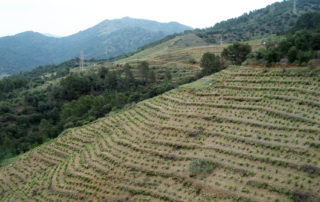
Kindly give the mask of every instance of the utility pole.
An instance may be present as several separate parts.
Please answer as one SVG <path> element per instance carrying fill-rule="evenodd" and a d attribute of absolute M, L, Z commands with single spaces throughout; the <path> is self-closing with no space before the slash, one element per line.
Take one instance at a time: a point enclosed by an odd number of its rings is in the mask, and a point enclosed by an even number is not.
<path fill-rule="evenodd" d="M 81 72 L 84 68 L 84 55 L 83 51 L 80 51 L 80 63 L 79 64 Z"/>
<path fill-rule="evenodd" d="M 221 33 L 220 44 L 221 45 L 223 45 L 224 41 L 223 43 L 223 35 Z"/>
<path fill-rule="evenodd" d="M 297 14 L 296 3 L 297 0 L 293 0 L 293 14 L 297 15 L 295 14 Z"/>

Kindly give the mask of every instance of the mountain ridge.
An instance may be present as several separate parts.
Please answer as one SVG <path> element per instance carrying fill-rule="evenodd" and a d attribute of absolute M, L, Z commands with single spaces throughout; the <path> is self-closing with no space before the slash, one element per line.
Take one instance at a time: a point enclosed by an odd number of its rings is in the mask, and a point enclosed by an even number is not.
<path fill-rule="evenodd" d="M 90 28 L 68 36 L 62 37 L 51 37 L 44 34 L 32 31 L 27 31 L 11 36 L 0 37 L 0 50 L 3 54 L 0 55 L 0 74 L 9 74 L 18 73 L 22 71 L 30 70 L 35 67 L 40 65 L 55 64 L 77 57 L 82 49 L 86 58 L 108 58 L 136 50 L 138 47 L 160 39 L 169 34 L 177 33 L 192 29 L 192 28 L 175 22 L 161 23 L 154 21 L 126 17 L 121 19 L 109 20 L 105 20 Z M 123 30 L 127 35 L 120 34 Z"/>
<path fill-rule="evenodd" d="M 255 10 L 248 13 L 245 13 L 239 17 L 233 18 L 217 23 L 213 26 L 208 28 L 195 30 L 195 33 L 200 37 L 211 43 L 220 43 L 221 38 L 225 42 L 229 43 L 236 41 L 244 41 L 254 39 L 261 38 L 268 35 L 275 34 L 280 34 L 284 32 L 294 25 L 300 15 L 307 12 L 320 12 L 320 2 L 317 0 L 297 0 L 297 13 L 293 13 L 293 0 L 286 0 L 281 2 L 277 2 L 267 6 L 267 7 Z"/>

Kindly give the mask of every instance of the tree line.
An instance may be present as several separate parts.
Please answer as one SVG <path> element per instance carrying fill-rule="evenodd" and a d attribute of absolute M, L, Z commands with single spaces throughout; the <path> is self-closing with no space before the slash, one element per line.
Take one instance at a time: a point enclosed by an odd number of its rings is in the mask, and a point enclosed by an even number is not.
<path fill-rule="evenodd" d="M 253 53 L 251 47 L 247 44 L 236 42 L 226 48 L 222 51 L 221 58 L 211 53 L 204 54 L 201 60 L 200 64 L 203 69 L 202 71 L 202 75 L 207 75 L 221 70 L 226 65 L 223 65 L 224 61 L 229 61 L 234 65 L 241 65 L 244 61 L 248 60 L 250 63 L 262 65 L 269 67 L 284 62 L 287 64 L 306 66 L 311 59 L 319 58 L 320 42 L 320 13 L 309 12 L 311 13 L 306 13 L 300 16 L 293 28 L 287 31 L 286 35 L 277 37 L 278 41 L 269 40 L 265 41 L 262 48 Z"/>

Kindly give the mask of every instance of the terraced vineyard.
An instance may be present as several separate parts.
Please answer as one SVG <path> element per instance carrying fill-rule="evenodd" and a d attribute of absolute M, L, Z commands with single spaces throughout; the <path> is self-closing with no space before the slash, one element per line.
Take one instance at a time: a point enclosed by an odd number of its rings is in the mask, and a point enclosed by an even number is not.
<path fill-rule="evenodd" d="M 216 201 L 246 200 L 261 201 L 320 201 L 320 86 L 319 73 L 311 75 L 308 68 L 292 69 L 258 69 L 247 67 L 231 67 L 223 71 L 138 104 L 128 109 L 110 115 L 86 126 L 69 130 L 53 141 L 18 157 L 14 162 L 1 168 L 0 173 L 0 192 L 2 201 L 21 201 L 25 200 L 50 201 L 84 200 L 101 201 Z"/>
<path fill-rule="evenodd" d="M 182 80 L 189 77 L 193 77 L 199 75 L 201 69 L 200 64 L 201 59 L 204 53 L 208 52 L 213 53 L 216 55 L 220 55 L 225 47 L 226 48 L 231 44 L 217 45 L 208 45 L 205 41 L 194 34 L 188 34 L 186 35 L 178 36 L 168 41 L 142 51 L 135 54 L 127 58 L 121 59 L 110 65 L 106 63 L 102 65 L 110 67 L 108 69 L 118 69 L 122 67 L 127 63 L 133 67 L 133 72 L 136 77 L 139 78 L 139 72 L 138 67 L 140 62 L 146 61 L 150 64 L 150 68 L 156 73 L 157 80 L 162 80 L 165 78 L 165 74 L 168 69 L 171 72 L 173 80 L 174 81 Z M 263 46 L 262 41 L 267 39 L 260 39 L 246 42 L 251 46 L 253 51 L 257 51 Z"/>

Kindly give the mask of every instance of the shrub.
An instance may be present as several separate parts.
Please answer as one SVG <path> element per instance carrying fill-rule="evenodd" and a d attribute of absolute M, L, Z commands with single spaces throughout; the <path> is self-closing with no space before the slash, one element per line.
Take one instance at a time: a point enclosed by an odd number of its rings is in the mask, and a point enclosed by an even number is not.
<path fill-rule="evenodd" d="M 307 62 L 311 59 L 312 55 L 312 52 L 310 51 L 299 51 L 298 55 L 297 55 L 299 62 L 300 65 L 307 64 Z"/>
<path fill-rule="evenodd" d="M 193 58 L 189 58 L 188 61 L 188 63 L 192 64 L 196 64 L 198 62 Z"/>
<path fill-rule="evenodd" d="M 222 69 L 221 65 L 220 58 L 219 56 L 215 56 L 215 54 L 207 52 L 208 53 L 204 53 L 202 57 L 200 62 L 200 66 L 203 68 L 201 74 L 203 75 L 201 76 L 209 75 L 216 72 L 220 71 Z"/>
<path fill-rule="evenodd" d="M 234 65 L 241 65 L 243 61 L 245 61 L 247 57 L 251 52 L 251 46 L 247 44 L 243 44 L 238 42 L 236 42 L 232 45 L 231 45 L 223 50 L 222 55 L 222 57 L 226 59 L 231 61 Z"/>
<path fill-rule="evenodd" d="M 210 173 L 215 169 L 216 165 L 216 163 L 211 159 L 196 159 L 191 162 L 189 166 L 190 176 L 192 177 L 200 175 L 205 175 Z"/>
<path fill-rule="evenodd" d="M 288 54 L 288 58 L 290 63 L 293 63 L 297 58 L 297 56 L 298 52 L 296 47 L 294 46 L 293 46 L 289 49 Z"/>

